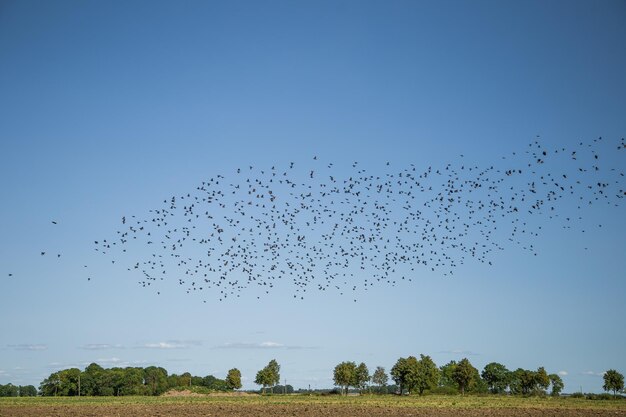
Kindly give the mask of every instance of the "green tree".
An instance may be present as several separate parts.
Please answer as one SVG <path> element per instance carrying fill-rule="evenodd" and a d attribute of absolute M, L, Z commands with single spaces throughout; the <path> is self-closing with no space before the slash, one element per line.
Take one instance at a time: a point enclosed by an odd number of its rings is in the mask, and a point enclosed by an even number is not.
<path fill-rule="evenodd" d="M 241 378 L 241 373 L 237 368 L 233 368 L 228 371 L 226 378 L 226 382 L 229 388 L 233 390 L 239 389 L 242 387 Z"/>
<path fill-rule="evenodd" d="M 349 387 L 353 384 L 356 379 L 356 372 L 357 366 L 355 362 L 346 361 L 339 364 L 334 368 L 333 377 L 334 383 L 336 386 L 345 387 L 341 390 L 347 395 Z"/>
<path fill-rule="evenodd" d="M 61 381 L 60 377 L 59 372 L 53 373 L 40 384 L 39 390 L 42 396 L 56 396 L 59 394 L 59 390 L 61 385 Z"/>
<path fill-rule="evenodd" d="M 189 387 L 192 386 L 192 376 L 189 372 L 185 372 L 179 376 L 179 386 L 185 387 Z"/>
<path fill-rule="evenodd" d="M 227 381 L 215 377 L 211 375 L 209 375 L 202 378 L 202 382 L 200 385 L 212 390 L 221 391 L 225 392 L 233 389 L 228 385 Z"/>
<path fill-rule="evenodd" d="M 615 398 L 617 391 L 624 390 L 624 376 L 620 373 L 614 369 L 610 369 L 604 373 L 603 378 L 604 381 L 603 388 L 606 391 L 613 391 Z"/>
<path fill-rule="evenodd" d="M 81 371 L 77 368 L 70 368 L 58 372 L 58 375 L 60 382 L 58 390 L 58 395 L 65 396 L 77 396 L 79 392 L 79 383 Z"/>
<path fill-rule="evenodd" d="M 272 387 L 278 384 L 280 380 L 280 367 L 276 360 L 272 359 L 268 364 L 268 365 L 258 372 L 255 379 L 255 383 L 263 386 L 263 393 L 265 393 L 267 387 Z"/>
<path fill-rule="evenodd" d="M 361 390 L 365 389 L 370 379 L 369 371 L 365 363 L 361 362 L 356 368 L 354 375 L 355 380 L 352 385 L 356 387 Z"/>
<path fill-rule="evenodd" d="M 144 369 L 144 373 L 143 378 L 149 395 L 160 395 L 168 389 L 167 372 L 164 368 L 153 366 L 151 366 Z"/>
<path fill-rule="evenodd" d="M 439 379 L 439 370 L 436 365 L 429 356 L 422 355 L 421 353 L 419 361 L 412 357 L 409 358 L 409 364 L 408 384 L 411 390 L 417 390 L 421 396 L 425 390 L 431 390 L 437 386 Z M 414 362 L 411 358 L 415 359 Z"/>
<path fill-rule="evenodd" d="M 169 374 L 167 378 L 168 389 L 169 388 L 174 388 L 182 386 L 182 385 L 179 380 L 180 376 L 176 374 Z"/>
<path fill-rule="evenodd" d="M 556 374 L 551 374 L 547 377 L 549 377 L 552 387 L 550 395 L 554 397 L 558 397 L 563 389 L 564 388 L 564 384 L 560 376 Z"/>
<path fill-rule="evenodd" d="M 386 373 L 384 368 L 380 366 L 378 366 L 374 372 L 372 376 L 372 383 L 376 384 L 379 388 L 379 392 L 383 392 L 382 391 L 386 385 L 389 379 L 387 374 Z"/>
<path fill-rule="evenodd" d="M 511 375 L 510 385 L 510 389 L 512 394 L 523 395 L 527 395 L 532 394 L 535 390 L 537 379 L 534 372 L 529 370 L 518 368 Z"/>
<path fill-rule="evenodd" d="M 457 365 L 452 377 L 458 385 L 460 389 L 462 395 L 464 395 L 465 391 L 472 386 L 475 382 L 475 377 L 479 372 L 471 364 L 467 358 L 463 358 Z"/>
<path fill-rule="evenodd" d="M 109 385 L 110 385 L 112 391 L 112 395 L 117 396 L 122 395 L 121 392 L 123 386 L 124 372 L 122 368 L 115 367 L 108 370 Z"/>
<path fill-rule="evenodd" d="M 257 372 L 255 380 L 255 384 L 260 385 L 262 386 L 263 394 L 267 393 L 266 392 L 266 388 L 271 385 L 271 378 L 267 369 L 268 368 L 263 368 Z"/>
<path fill-rule="evenodd" d="M 14 385 L 10 383 L 9 383 L 5 385 L 0 385 L 0 397 L 16 397 L 20 396 L 20 392 L 19 387 Z"/>
<path fill-rule="evenodd" d="M 411 356 L 407 358 L 399 358 L 396 363 L 392 368 L 390 373 L 392 378 L 396 384 L 399 388 L 399 393 L 402 394 L 405 388 L 410 389 L 409 385 L 410 379 L 411 369 L 417 361 L 415 357 Z"/>
<path fill-rule="evenodd" d="M 294 389 L 293 386 L 288 384 L 289 385 L 278 385 L 274 387 L 274 389 L 277 393 L 288 394 L 292 394 L 294 393 Z"/>
<path fill-rule="evenodd" d="M 22 397 L 32 397 L 37 396 L 37 392 L 36 388 L 32 385 L 28 385 L 26 386 L 19 386 L 19 396 Z"/>
<path fill-rule="evenodd" d="M 276 360 L 272 359 L 268 364 L 268 369 L 270 380 L 270 385 L 273 387 L 278 384 L 279 384 L 280 380 L 280 366 Z M 272 387 L 272 391 L 273 393 L 273 389 Z"/>
<path fill-rule="evenodd" d="M 81 395 L 91 395 L 95 396 L 106 395 L 112 395 L 112 390 L 109 372 L 96 363 L 91 363 L 81 374 Z"/>
<path fill-rule="evenodd" d="M 548 388 L 550 384 L 550 380 L 549 376 L 543 367 L 539 367 L 534 374 L 534 385 L 533 389 L 534 393 L 541 395 L 545 395 L 545 392 Z"/>
<path fill-rule="evenodd" d="M 457 390 L 460 389 L 454 377 L 454 373 L 458 364 L 453 360 L 448 363 L 440 367 L 440 373 L 439 386 L 449 388 L 453 388 Z"/>
<path fill-rule="evenodd" d="M 481 374 L 482 377 L 487 384 L 490 391 L 494 394 L 501 394 L 505 392 L 509 384 L 510 378 L 510 371 L 503 365 L 499 363 L 493 362 L 486 365 Z"/>

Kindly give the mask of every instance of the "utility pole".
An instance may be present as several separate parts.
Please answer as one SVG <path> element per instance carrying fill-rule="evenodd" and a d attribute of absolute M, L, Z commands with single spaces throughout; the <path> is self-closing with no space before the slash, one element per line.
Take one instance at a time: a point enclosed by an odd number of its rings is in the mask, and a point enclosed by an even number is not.
<path fill-rule="evenodd" d="M 80 376 L 80 372 L 79 370 L 78 379 L 78 397 L 80 397 L 81 393 L 81 383 Z"/>

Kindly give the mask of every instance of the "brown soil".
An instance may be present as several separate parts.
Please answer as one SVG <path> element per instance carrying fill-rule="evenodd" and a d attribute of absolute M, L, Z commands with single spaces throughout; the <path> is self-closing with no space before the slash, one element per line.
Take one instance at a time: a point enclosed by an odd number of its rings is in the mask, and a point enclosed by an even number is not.
<path fill-rule="evenodd" d="M 577 417 L 614 416 L 626 417 L 626 410 L 552 409 L 446 409 L 408 408 L 378 406 L 330 405 L 317 404 L 313 405 L 297 404 L 284 405 L 276 404 L 261 405 L 243 404 L 216 404 L 205 403 L 201 404 L 119 405 L 76 405 L 0 407 L 0 417 L 197 417 L 364 417 L 477 417 L 481 416 L 494 417 Z"/>

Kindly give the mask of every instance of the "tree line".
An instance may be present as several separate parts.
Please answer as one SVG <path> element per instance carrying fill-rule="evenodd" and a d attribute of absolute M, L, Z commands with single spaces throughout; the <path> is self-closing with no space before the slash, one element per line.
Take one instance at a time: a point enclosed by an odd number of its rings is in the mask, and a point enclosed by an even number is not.
<path fill-rule="evenodd" d="M 511 371 L 498 362 L 490 362 L 480 373 L 466 357 L 458 362 L 453 361 L 438 367 L 429 356 L 421 354 L 419 359 L 413 356 L 398 359 L 388 375 L 384 367 L 378 366 L 371 375 L 365 363 L 356 364 L 352 361 L 341 362 L 333 370 L 333 381 L 342 394 L 347 394 L 350 388 L 363 392 L 406 394 L 422 394 L 427 393 L 449 394 L 482 393 L 524 395 L 545 395 L 550 387 L 550 395 L 559 396 L 565 386 L 559 374 L 548 374 L 543 366 L 534 371 L 520 368 Z M 224 379 L 209 375 L 204 377 L 194 376 L 187 372 L 180 375 L 168 373 L 164 368 L 153 366 L 146 367 L 104 368 L 93 362 L 82 371 L 77 368 L 66 369 L 53 373 L 40 384 L 39 391 L 33 386 L 0 385 L 0 396 L 104 396 L 145 395 L 159 395 L 173 388 L 190 387 L 199 387 L 207 391 L 230 391 L 241 388 L 241 372 L 236 368 L 230 369 Z M 274 358 L 265 367 L 258 371 L 254 382 L 261 386 L 264 394 L 268 388 L 277 393 L 294 393 L 292 385 L 280 385 L 280 366 Z M 613 396 L 624 391 L 624 376 L 612 368 L 603 374 L 605 391 L 613 391 Z M 394 385 L 387 385 L 391 379 Z"/>
<path fill-rule="evenodd" d="M 0 397 L 25 397 L 36 396 L 38 392 L 36 388 L 32 385 L 23 386 L 15 385 L 9 383 L 5 385 L 0 384 Z"/>
<path fill-rule="evenodd" d="M 214 391 L 230 391 L 241 388 L 241 372 L 235 368 L 229 370 L 225 378 L 221 379 L 211 375 L 203 377 L 194 376 L 187 372 L 180 375 L 170 374 L 162 367 L 151 366 L 146 368 L 136 367 L 121 368 L 117 367 L 106 369 L 93 362 L 82 371 L 77 368 L 72 368 L 54 372 L 40 384 L 39 393 L 43 396 L 114 396 L 137 395 L 159 395 L 173 388 L 184 387 L 202 387 Z"/>
<path fill-rule="evenodd" d="M 352 361 L 341 362 L 334 368 L 333 379 L 336 386 L 340 387 L 342 394 L 347 394 L 351 387 L 361 392 L 365 390 L 383 393 L 392 392 L 397 394 L 414 393 L 421 395 L 426 392 L 448 394 L 482 393 L 524 395 L 546 395 L 549 388 L 551 396 L 559 396 L 565 386 L 559 374 L 548 374 L 544 367 L 540 367 L 536 370 L 518 369 L 511 371 L 502 364 L 495 362 L 488 363 L 480 373 L 467 358 L 458 361 L 453 361 L 438 367 L 429 356 L 421 354 L 419 359 L 413 356 L 398 359 L 388 375 L 383 367 L 378 366 L 371 376 L 365 363 L 356 364 Z M 624 390 L 624 380 L 622 375 L 613 369 L 604 373 L 604 390 L 616 392 Z M 396 384 L 388 387 L 389 378 Z"/>

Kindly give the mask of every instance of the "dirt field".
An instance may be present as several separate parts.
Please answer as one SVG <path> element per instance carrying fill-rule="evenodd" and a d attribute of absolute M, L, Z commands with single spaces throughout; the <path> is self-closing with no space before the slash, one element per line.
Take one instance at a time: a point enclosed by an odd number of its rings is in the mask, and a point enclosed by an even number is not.
<path fill-rule="evenodd" d="M 626 401 L 609 402 L 599 401 L 503 399 L 461 399 L 457 398 L 403 399 L 324 399 L 303 397 L 295 398 L 282 397 L 264 398 L 213 398 L 209 397 L 165 398 L 92 399 L 84 397 L 80 399 L 27 399 L 0 401 L 0 417 L 193 417 L 401 417 L 476 417 L 480 416 L 495 417 L 549 417 L 626 416 Z"/>
<path fill-rule="evenodd" d="M 367 417 L 476 417 L 480 416 L 507 417 L 561 416 L 566 417 L 606 416 L 626 416 L 626 411 L 622 410 L 558 409 L 482 409 L 478 408 L 468 409 L 416 408 L 373 406 L 350 406 L 314 404 L 310 405 L 297 404 L 281 405 L 272 404 L 264 405 L 240 404 L 177 404 L 143 405 L 136 404 L 119 406 L 94 405 L 76 406 L 72 405 L 58 406 L 24 406 L 0 408 L 0 416 L 5 417 L 123 417 L 129 416 L 138 417 L 168 416 L 175 417 L 291 417 Z"/>

